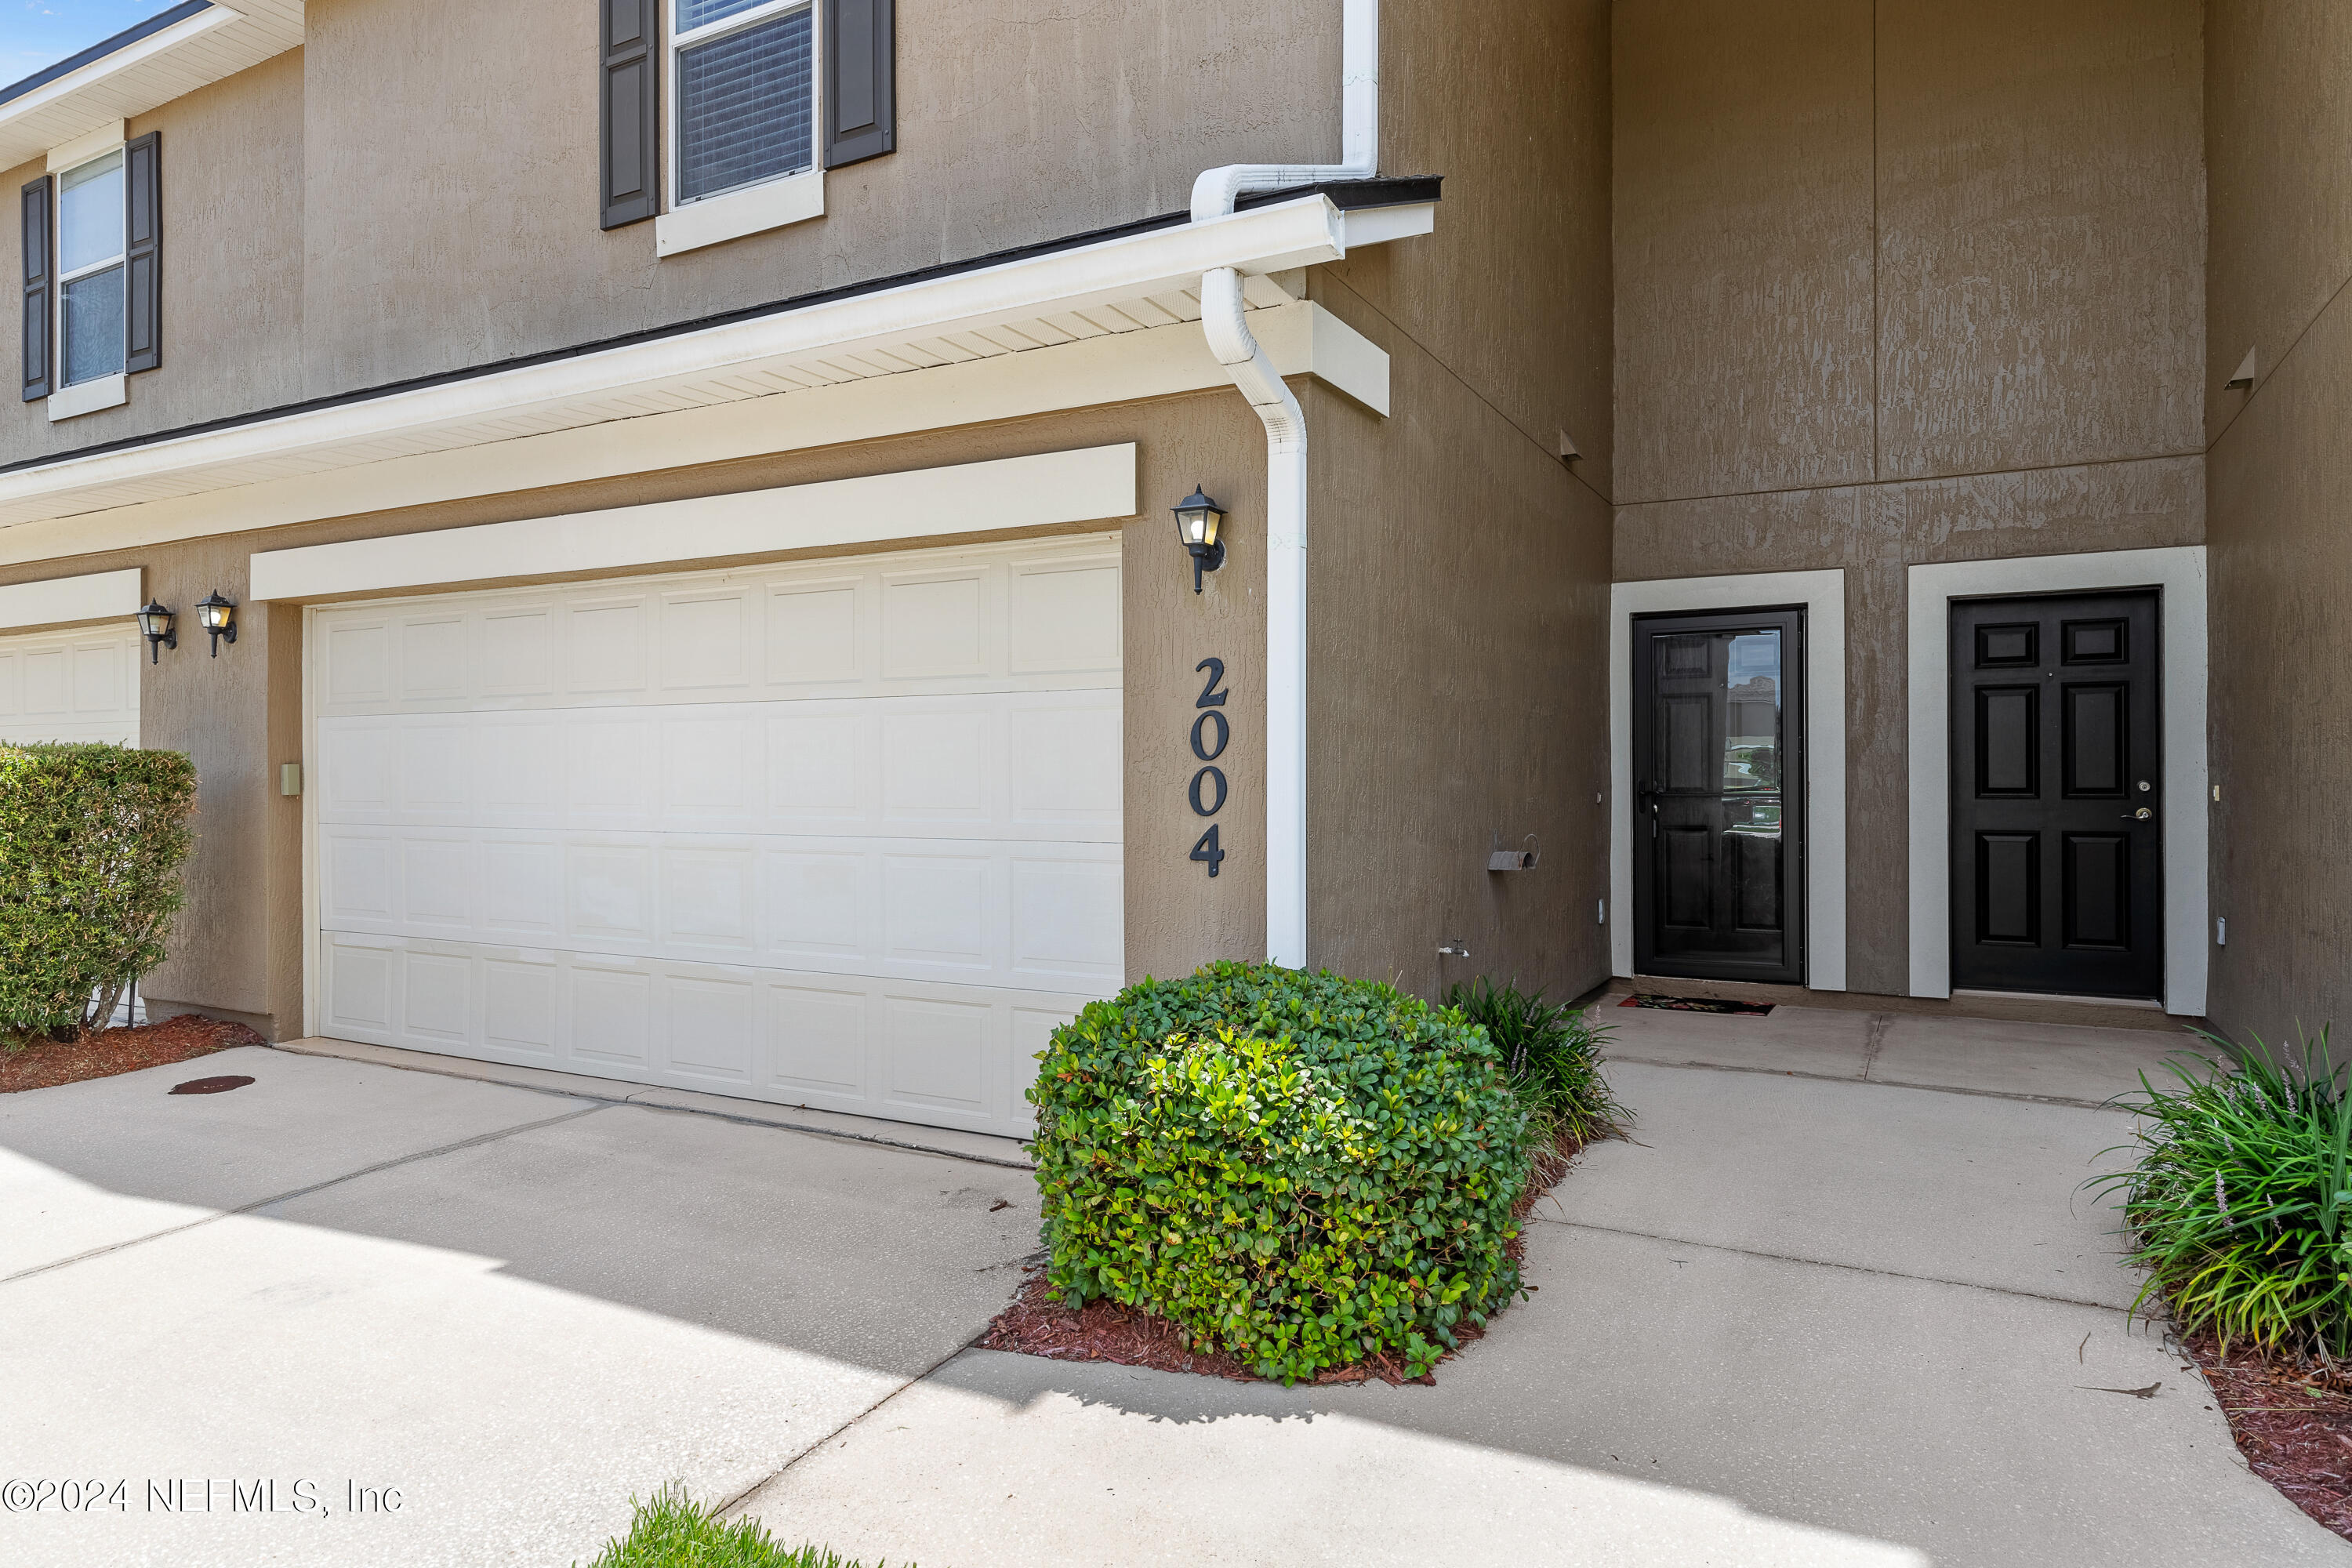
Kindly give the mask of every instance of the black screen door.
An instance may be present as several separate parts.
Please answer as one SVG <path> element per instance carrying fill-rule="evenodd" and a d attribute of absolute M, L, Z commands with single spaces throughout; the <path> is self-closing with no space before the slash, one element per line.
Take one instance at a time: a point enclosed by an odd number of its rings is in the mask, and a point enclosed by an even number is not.
<path fill-rule="evenodd" d="M 1637 972 L 1664 975 L 1791 983 L 1803 980 L 1803 619 L 1799 608 L 1713 615 L 1644 616 L 1633 622 L 1635 956 Z"/>
<path fill-rule="evenodd" d="M 1950 609 L 1952 984 L 1956 987 L 2141 997 L 2160 995 L 2162 932 L 2158 606 L 2153 592 L 1954 602 Z"/>

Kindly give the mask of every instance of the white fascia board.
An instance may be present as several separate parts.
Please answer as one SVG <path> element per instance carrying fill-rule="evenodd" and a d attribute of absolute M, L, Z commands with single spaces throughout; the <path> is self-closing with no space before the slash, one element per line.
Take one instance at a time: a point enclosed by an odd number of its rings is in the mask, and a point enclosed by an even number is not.
<path fill-rule="evenodd" d="M 1435 203 L 1416 203 L 1350 210 L 1343 214 L 1342 237 L 1346 246 L 1352 247 L 1426 235 L 1434 231 L 1436 206 Z"/>
<path fill-rule="evenodd" d="M 1209 351 L 1197 322 L 1184 321 L 1008 355 L 595 425 L 156 500 L 0 529 L 0 564 L 269 528 L 352 513 L 358 496 L 372 512 L 746 458 L 1228 387 L 1231 378 Z M 1284 375 L 1314 375 L 1370 408 L 1388 410 L 1388 355 L 1317 303 L 1300 302 L 1249 313 L 1249 326 Z"/>
<path fill-rule="evenodd" d="M 242 12 L 215 2 L 209 7 L 0 105 L 0 167 L 19 161 L 8 154 L 23 151 L 21 143 L 33 124 L 78 123 L 80 128 L 55 140 L 55 144 L 76 139 L 110 121 L 121 121 L 120 94 L 109 91 L 151 62 L 214 30 L 246 19 Z M 74 113 L 77 98 L 90 100 L 80 115 Z"/>
<path fill-rule="evenodd" d="M 294 457 L 318 448 L 379 440 L 421 427 L 526 414 L 571 400 L 649 391 L 763 362 L 821 352 L 854 354 L 863 349 L 1186 289 L 1210 269 L 1227 267 L 1261 274 L 1338 260 L 1346 255 L 1340 211 L 1319 193 L 1209 222 L 1184 225 L 692 332 L 86 458 L 71 458 L 0 478 L 0 503 L 240 459 Z"/>
<path fill-rule="evenodd" d="M 143 605 L 142 569 L 128 569 L 0 586 L 0 627 L 11 628 L 131 618 Z"/>
<path fill-rule="evenodd" d="M 356 594 L 527 576 L 611 572 L 676 562 L 756 555 L 906 539 L 1004 531 L 1131 517 L 1137 507 L 1137 447 L 1124 444 L 571 514 L 254 553 L 247 594 L 252 600 L 316 600 Z"/>

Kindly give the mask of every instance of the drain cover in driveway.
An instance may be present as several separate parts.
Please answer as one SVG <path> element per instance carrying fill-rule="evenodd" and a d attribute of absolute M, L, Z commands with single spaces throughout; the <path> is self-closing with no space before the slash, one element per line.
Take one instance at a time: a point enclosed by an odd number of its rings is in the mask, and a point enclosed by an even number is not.
<path fill-rule="evenodd" d="M 174 1095 L 213 1094 L 228 1091 L 253 1083 L 256 1079 L 249 1076 L 230 1075 L 205 1078 L 185 1081 L 174 1086 L 168 1093 Z"/>

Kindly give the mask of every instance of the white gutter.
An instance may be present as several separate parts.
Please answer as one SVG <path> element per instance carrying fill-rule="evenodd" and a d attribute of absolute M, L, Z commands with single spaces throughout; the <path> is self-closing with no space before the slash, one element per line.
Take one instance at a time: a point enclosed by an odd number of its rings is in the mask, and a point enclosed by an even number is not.
<path fill-rule="evenodd" d="M 1244 322 L 1242 283 L 1235 268 L 1207 270 L 1202 279 L 1202 328 L 1211 348 L 1265 426 L 1267 439 L 1266 592 L 1266 950 L 1269 962 L 1299 969 L 1308 963 L 1306 817 L 1307 435 L 1301 406 Z M 1329 165 L 1229 165 L 1202 171 L 1192 186 L 1192 218 L 1195 225 L 1227 219 L 1240 193 L 1333 180 L 1370 178 L 1378 172 L 1378 0 L 1344 0 L 1342 163 Z"/>

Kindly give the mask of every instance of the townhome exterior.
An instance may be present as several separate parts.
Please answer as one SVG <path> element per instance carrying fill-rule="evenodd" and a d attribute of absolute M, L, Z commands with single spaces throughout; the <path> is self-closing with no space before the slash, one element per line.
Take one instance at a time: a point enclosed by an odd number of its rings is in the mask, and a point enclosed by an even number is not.
<path fill-rule="evenodd" d="M 24 393 L 0 434 L 0 738 L 117 738 L 188 751 L 204 784 L 190 905 L 150 1001 L 244 1019 L 273 1038 L 318 1035 L 1013 1133 L 1030 1052 L 1086 998 L 1218 957 L 1268 957 L 1437 989 L 1480 972 L 1573 995 L 1618 974 L 1839 1003 L 2083 1019 L 2126 1007 L 2273 1032 L 2345 1001 L 2341 747 L 2337 408 L 2350 367 L 2333 291 L 2352 273 L 2328 58 L 2352 33 L 2326 5 L 1817 0 L 1148 6 L 1048 18 L 1019 2 L 528 0 L 500 7 L 194 2 L 0 95 L 0 156 L 25 211 Z M 1223 563 L 1197 578 L 1171 512 L 1197 489 L 1223 509 Z M 149 648 L 131 617 L 147 603 L 176 612 L 175 647 Z M 236 604 L 234 643 L 197 625 L 213 592 Z"/>

